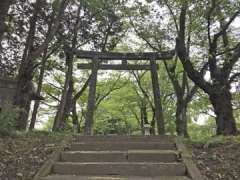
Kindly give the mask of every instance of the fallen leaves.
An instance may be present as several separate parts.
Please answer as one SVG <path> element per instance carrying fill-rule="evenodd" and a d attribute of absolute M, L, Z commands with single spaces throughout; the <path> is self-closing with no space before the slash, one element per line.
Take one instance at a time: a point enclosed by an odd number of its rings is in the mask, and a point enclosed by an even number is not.
<path fill-rule="evenodd" d="M 37 137 L 12 138 L 8 138 L 0 139 L 0 180 L 31 180 L 34 176 L 38 170 L 48 157 L 59 145 L 61 140 L 55 138 L 51 139 L 51 137 L 46 136 L 41 136 Z"/>
<path fill-rule="evenodd" d="M 199 145 L 195 147 L 193 144 L 192 148 L 194 153 L 194 159 L 202 173 L 203 174 L 208 177 L 209 180 L 239 180 L 240 178 L 240 143 L 233 142 L 229 141 L 229 142 L 224 143 L 213 146 L 207 146 L 203 145 L 201 148 Z"/>

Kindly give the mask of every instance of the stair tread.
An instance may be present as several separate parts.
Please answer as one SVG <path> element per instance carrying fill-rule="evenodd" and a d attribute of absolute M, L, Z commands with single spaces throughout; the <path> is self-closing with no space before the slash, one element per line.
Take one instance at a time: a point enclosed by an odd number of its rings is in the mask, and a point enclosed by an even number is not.
<path fill-rule="evenodd" d="M 93 151 L 100 150 L 98 151 L 114 150 L 118 151 L 125 150 L 147 150 L 145 149 L 152 150 L 160 149 L 163 150 L 176 150 L 176 144 L 172 142 L 129 142 L 116 142 L 118 141 L 110 142 L 95 142 L 91 141 L 91 142 L 76 142 L 72 144 L 69 150 L 72 151 L 80 150 L 83 151 Z"/>
<path fill-rule="evenodd" d="M 172 150 L 126 150 L 124 151 L 70 151 L 62 152 L 61 155 L 61 161 L 64 162 L 175 162 L 180 160 L 178 158 L 179 152 Z"/>
<path fill-rule="evenodd" d="M 184 176 L 163 176 L 149 177 L 131 176 L 83 176 L 65 175 L 51 175 L 49 176 L 41 179 L 44 180 L 191 180 L 188 177 Z"/>
<path fill-rule="evenodd" d="M 172 163 L 146 162 L 58 162 L 53 165 L 53 172 L 54 174 L 58 174 L 73 175 L 71 174 L 80 175 L 107 175 L 130 176 L 143 176 L 147 177 L 152 176 L 182 176 L 186 175 L 186 168 L 184 164 L 182 163 L 176 162 Z"/>
<path fill-rule="evenodd" d="M 93 151 L 87 151 L 89 150 L 83 151 L 79 150 L 73 151 L 69 150 L 71 151 L 66 151 L 61 153 L 66 154 L 133 154 L 131 153 L 136 154 L 178 154 L 179 152 L 175 150 L 125 150 L 119 151 L 115 150 Z"/>
<path fill-rule="evenodd" d="M 119 136 L 115 135 L 109 136 L 110 135 L 106 136 L 102 135 L 98 136 L 90 136 L 79 135 L 75 136 L 75 139 L 80 140 L 97 140 L 95 139 L 100 140 L 130 140 L 156 140 L 154 139 L 159 140 L 173 140 L 175 137 L 174 136 L 160 135 L 145 136 L 141 135 L 123 136 Z"/>
<path fill-rule="evenodd" d="M 57 162 L 54 164 L 61 164 L 65 165 L 63 164 L 69 165 L 67 164 L 79 165 L 77 164 L 82 165 L 89 164 L 104 165 L 178 165 L 183 163 L 179 162 L 171 162 L 167 163 L 161 162 Z"/>
<path fill-rule="evenodd" d="M 174 144 L 174 142 L 169 142 L 153 141 L 149 142 L 148 140 L 148 142 L 140 141 L 127 141 L 125 142 L 121 142 L 121 144 Z M 73 144 L 97 144 L 97 145 L 104 144 L 119 144 L 119 142 L 117 141 L 92 141 L 88 142 L 82 141 L 84 142 L 73 142 Z"/>

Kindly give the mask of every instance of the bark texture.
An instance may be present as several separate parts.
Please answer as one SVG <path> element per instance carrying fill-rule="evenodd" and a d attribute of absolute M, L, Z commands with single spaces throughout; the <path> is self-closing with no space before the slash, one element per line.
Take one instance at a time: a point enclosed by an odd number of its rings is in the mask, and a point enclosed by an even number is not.
<path fill-rule="evenodd" d="M 226 90 L 219 90 L 222 92 L 214 93 L 209 95 L 210 99 L 211 102 L 214 108 L 214 111 L 216 115 L 216 120 L 217 128 L 216 133 L 217 131 L 217 135 L 236 135 L 237 133 L 237 128 L 235 120 L 233 116 L 233 112 L 231 100 L 233 99 L 229 90 L 225 89 Z"/>
<path fill-rule="evenodd" d="M 20 130 L 25 130 L 27 126 L 27 122 L 30 108 L 31 100 L 32 100 L 30 94 L 30 85 L 32 81 L 33 77 L 33 73 L 34 69 L 33 68 L 34 64 L 32 60 L 32 55 L 34 39 L 36 29 L 37 17 L 41 9 L 41 1 L 39 0 L 35 2 L 34 12 L 32 17 L 30 20 L 30 26 L 29 33 L 27 39 L 23 56 L 18 76 L 17 90 L 16 93 L 15 100 L 14 104 L 18 107 L 20 108 L 18 119 L 16 123 L 16 128 Z"/>

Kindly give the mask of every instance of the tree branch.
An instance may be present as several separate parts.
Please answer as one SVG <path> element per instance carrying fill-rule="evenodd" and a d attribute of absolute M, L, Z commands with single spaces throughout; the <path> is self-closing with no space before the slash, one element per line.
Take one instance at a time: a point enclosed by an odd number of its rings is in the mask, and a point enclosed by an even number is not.
<path fill-rule="evenodd" d="M 54 24 L 51 28 L 51 30 L 49 34 L 47 36 L 44 41 L 32 54 L 32 59 L 34 59 L 38 57 L 44 50 L 44 48 L 45 50 L 50 42 L 51 42 L 55 35 L 57 31 L 64 13 L 64 11 L 66 7 L 69 2 L 69 0 L 62 0 L 59 7 L 59 11 L 58 14 L 53 23 Z"/>

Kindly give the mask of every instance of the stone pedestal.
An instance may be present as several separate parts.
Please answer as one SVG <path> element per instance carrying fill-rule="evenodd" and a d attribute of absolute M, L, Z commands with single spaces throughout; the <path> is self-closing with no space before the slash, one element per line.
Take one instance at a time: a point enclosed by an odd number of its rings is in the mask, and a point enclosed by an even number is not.
<path fill-rule="evenodd" d="M 151 134 L 150 135 L 151 125 L 149 124 L 144 124 L 144 135 L 146 136 L 150 136 Z"/>

